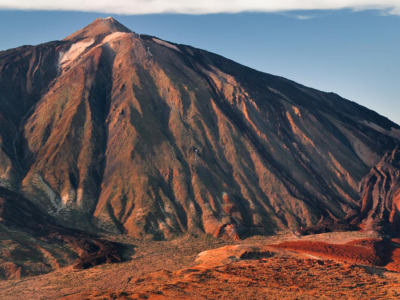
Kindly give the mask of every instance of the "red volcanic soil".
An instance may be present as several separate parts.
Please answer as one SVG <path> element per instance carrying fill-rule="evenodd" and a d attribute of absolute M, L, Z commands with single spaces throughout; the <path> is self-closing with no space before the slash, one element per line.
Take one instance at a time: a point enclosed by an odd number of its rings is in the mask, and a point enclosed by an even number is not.
<path fill-rule="evenodd" d="M 72 300 L 79 299 L 324 299 L 336 297 L 343 299 L 394 299 L 399 297 L 400 286 L 397 280 L 389 279 L 368 273 L 364 268 L 347 264 L 341 265 L 333 261 L 320 261 L 312 259 L 300 259 L 292 257 L 278 256 L 263 258 L 258 260 L 242 261 L 219 267 L 211 268 L 184 278 L 177 273 L 167 272 L 160 272 L 151 276 L 144 276 L 132 281 L 132 290 L 128 291 L 86 292 L 68 296 L 62 299 Z"/>
<path fill-rule="evenodd" d="M 392 271 L 400 272 L 400 248 L 395 248 L 397 249 L 394 249 L 391 255 L 391 257 L 390 262 L 386 265 L 386 269 Z"/>
<path fill-rule="evenodd" d="M 0 299 L 7 299 L 83 299 L 317 299 L 331 299 L 335 297 L 341 299 L 400 299 L 400 274 L 380 268 L 357 266 L 353 261 L 366 265 L 371 265 L 373 254 L 384 259 L 379 260 L 389 270 L 397 270 L 400 254 L 395 243 L 360 235 L 343 235 L 341 241 L 338 233 L 310 237 L 321 241 L 300 241 L 271 245 L 290 237 L 284 237 L 280 239 L 260 240 L 258 245 L 246 239 L 223 247 L 218 239 L 210 238 L 206 240 L 190 238 L 161 242 L 153 242 L 135 246 L 135 252 L 130 261 L 114 264 L 98 266 L 85 270 L 74 270 L 70 266 L 48 274 L 19 280 L 0 281 Z M 342 244 L 334 244 L 324 243 L 325 239 L 331 239 Z M 390 245 L 383 253 L 377 245 Z M 349 242 L 355 236 L 359 239 Z M 318 256 L 311 259 L 310 254 Z"/>
<path fill-rule="evenodd" d="M 298 252 L 312 254 L 324 258 L 354 263 L 371 266 L 384 266 L 389 270 L 396 271 L 400 271 L 400 248 L 397 248 L 395 243 L 389 241 L 377 239 L 359 239 L 343 244 L 332 244 L 324 242 L 299 241 L 293 242 L 286 242 L 276 245 L 271 245 L 271 246 L 282 249 L 291 250 Z"/>

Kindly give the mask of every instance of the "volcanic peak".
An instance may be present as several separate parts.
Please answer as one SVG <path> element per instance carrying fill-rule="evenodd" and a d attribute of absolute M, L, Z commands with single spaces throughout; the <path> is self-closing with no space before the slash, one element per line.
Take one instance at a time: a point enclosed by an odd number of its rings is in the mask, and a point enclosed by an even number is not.
<path fill-rule="evenodd" d="M 64 39 L 65 41 L 69 41 L 77 39 L 92 38 L 102 35 L 106 35 L 117 32 L 123 32 L 128 33 L 132 32 L 132 31 L 120 23 L 112 17 L 108 17 L 106 18 L 99 18 L 87 26 Z"/>
<path fill-rule="evenodd" d="M 215 54 L 188 46 L 172 44 L 149 36 L 138 36 L 112 18 L 97 20 L 62 41 L 23 50 L 13 50 L 14 55 L 0 55 L 0 161 L 0 185 L 7 187 L 22 187 L 18 192 L 58 219 L 61 226 L 128 234 L 138 238 L 146 235 L 160 239 L 186 232 L 208 233 L 218 237 L 236 228 L 247 230 L 248 234 L 270 233 L 282 229 L 317 226 L 343 222 L 357 228 L 398 228 L 400 214 L 398 158 L 381 160 L 385 153 L 391 153 L 400 143 L 400 127 L 374 112 L 337 96 L 305 87 L 294 82 L 250 69 Z M 19 165 L 13 162 L 20 162 L 25 170 L 22 179 Z M 14 63 L 18 56 L 24 57 L 22 62 Z M 221 196 L 226 190 L 230 197 Z M 30 116 L 23 117 L 32 108 Z"/>

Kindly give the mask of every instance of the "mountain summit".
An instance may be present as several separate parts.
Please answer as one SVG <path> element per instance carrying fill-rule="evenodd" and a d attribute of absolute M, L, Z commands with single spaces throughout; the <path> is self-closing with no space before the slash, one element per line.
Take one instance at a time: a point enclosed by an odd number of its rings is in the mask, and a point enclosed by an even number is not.
<path fill-rule="evenodd" d="M 248 233 L 270 233 L 282 229 L 296 229 L 329 224 L 376 230 L 397 229 L 399 217 L 399 162 L 400 126 L 368 109 L 332 93 L 324 93 L 283 78 L 259 72 L 207 51 L 167 42 L 152 36 L 136 34 L 112 18 L 99 19 L 63 40 L 0 52 L 0 186 L 22 195 L 52 217 L 59 225 L 91 231 L 124 233 L 134 237 L 164 238 L 185 232 L 208 233 L 219 236 L 229 228 L 239 228 Z"/>
<path fill-rule="evenodd" d="M 87 26 L 71 35 L 64 39 L 66 41 L 70 40 L 88 38 L 94 38 L 97 36 L 102 36 L 117 32 L 124 32 L 128 33 L 133 32 L 127 28 L 112 17 L 108 17 L 106 18 L 99 18 Z"/>

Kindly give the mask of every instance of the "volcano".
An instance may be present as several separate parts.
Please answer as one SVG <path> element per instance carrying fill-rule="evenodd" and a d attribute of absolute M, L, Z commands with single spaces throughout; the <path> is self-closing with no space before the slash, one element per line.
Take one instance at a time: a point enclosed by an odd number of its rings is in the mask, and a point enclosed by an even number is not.
<path fill-rule="evenodd" d="M 13 197 L 24 199 L 59 226 L 88 232 L 125 234 L 137 238 L 147 237 L 162 239 L 188 232 L 220 236 L 224 228 L 241 228 L 244 232 L 270 234 L 278 230 L 297 229 L 326 224 L 343 224 L 365 230 L 398 231 L 400 200 L 400 126 L 377 113 L 332 93 L 321 92 L 286 79 L 257 71 L 210 52 L 133 32 L 112 18 L 98 20 L 61 41 L 55 41 L 35 46 L 25 46 L 0 52 L 0 185 L 8 200 Z"/>

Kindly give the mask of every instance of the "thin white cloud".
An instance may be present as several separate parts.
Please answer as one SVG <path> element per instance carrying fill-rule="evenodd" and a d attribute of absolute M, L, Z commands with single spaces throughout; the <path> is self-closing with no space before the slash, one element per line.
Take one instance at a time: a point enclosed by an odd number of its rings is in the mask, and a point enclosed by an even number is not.
<path fill-rule="evenodd" d="M 0 9 L 41 10 L 66 10 L 107 13 L 135 15 L 140 14 L 174 13 L 197 14 L 222 13 L 255 12 L 279 12 L 295 10 L 326 10 L 349 9 L 358 10 L 377 9 L 387 15 L 400 15 L 400 0 L 61 0 L 57 1 L 53 0 L 0 0 Z M 302 20 L 302 14 L 298 17 Z"/>
<path fill-rule="evenodd" d="M 294 17 L 299 20 L 306 20 L 314 18 L 312 15 L 295 15 Z"/>

